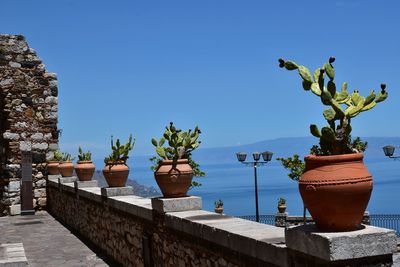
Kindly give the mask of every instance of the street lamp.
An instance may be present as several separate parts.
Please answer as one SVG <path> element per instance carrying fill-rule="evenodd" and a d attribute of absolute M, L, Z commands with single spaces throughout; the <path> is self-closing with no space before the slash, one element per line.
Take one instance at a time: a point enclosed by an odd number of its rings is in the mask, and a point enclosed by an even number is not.
<path fill-rule="evenodd" d="M 395 147 L 390 145 L 386 145 L 388 146 L 384 146 L 383 149 L 385 156 L 389 157 L 390 158 L 395 159 L 400 158 L 400 156 L 393 156 L 395 149 Z"/>
<path fill-rule="evenodd" d="M 247 166 L 253 166 L 254 168 L 254 172 L 255 190 L 255 194 L 256 214 L 256 221 L 259 222 L 259 217 L 258 198 L 258 194 L 257 173 L 257 166 L 262 166 L 266 164 L 270 161 L 271 161 L 273 153 L 268 151 L 266 151 L 261 153 L 259 152 L 255 152 L 252 154 L 253 158 L 254 161 L 245 162 L 247 155 L 245 152 L 241 152 L 237 153 L 236 154 L 238 161 L 246 165 Z M 260 160 L 261 155 L 263 159 L 263 161 L 260 161 Z"/>

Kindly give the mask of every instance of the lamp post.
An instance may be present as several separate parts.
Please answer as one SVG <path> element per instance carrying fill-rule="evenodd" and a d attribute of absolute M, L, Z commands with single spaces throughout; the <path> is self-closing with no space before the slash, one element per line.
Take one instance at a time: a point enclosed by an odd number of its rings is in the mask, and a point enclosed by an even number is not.
<path fill-rule="evenodd" d="M 247 166 L 253 166 L 254 170 L 255 191 L 255 195 L 256 213 L 256 221 L 259 222 L 259 217 L 258 198 L 258 194 L 257 173 L 257 168 L 258 166 L 262 166 L 266 164 L 270 161 L 271 161 L 273 153 L 268 151 L 266 151 L 262 153 L 258 152 L 254 152 L 252 155 L 254 161 L 247 162 L 245 161 L 247 156 L 247 154 L 243 152 L 236 153 L 237 158 L 239 162 L 244 164 Z M 263 161 L 260 161 L 260 160 L 261 155 L 263 159 Z"/>
<path fill-rule="evenodd" d="M 396 159 L 400 158 L 400 156 L 393 156 L 393 155 L 395 151 L 395 147 L 390 145 L 386 145 L 388 146 L 384 146 L 383 149 L 385 156 L 390 157 L 388 158 Z"/>

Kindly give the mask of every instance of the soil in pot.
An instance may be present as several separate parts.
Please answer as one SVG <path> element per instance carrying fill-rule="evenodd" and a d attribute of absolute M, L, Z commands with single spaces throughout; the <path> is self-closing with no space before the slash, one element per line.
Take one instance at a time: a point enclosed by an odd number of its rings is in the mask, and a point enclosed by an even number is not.
<path fill-rule="evenodd" d="M 58 168 L 59 166 L 59 162 L 57 161 L 49 161 L 47 164 L 47 170 L 49 175 L 59 175 L 60 173 Z"/>
<path fill-rule="evenodd" d="M 103 174 L 110 188 L 111 187 L 125 187 L 129 174 L 129 168 L 127 165 L 123 164 L 117 164 L 109 165 L 109 164 L 105 166 L 103 170 Z"/>
<path fill-rule="evenodd" d="M 95 165 L 91 162 L 93 161 L 78 161 L 76 165 L 75 166 L 75 171 L 80 181 L 89 181 L 92 179 L 95 169 Z"/>
<path fill-rule="evenodd" d="M 174 160 L 164 160 L 160 161 L 157 169 L 154 174 L 157 183 L 164 197 L 168 198 L 175 197 L 182 197 L 186 196 L 192 181 L 193 175 L 193 171 L 186 158 L 173 161 Z"/>
<path fill-rule="evenodd" d="M 305 157 L 306 169 L 299 182 L 299 187 L 301 195 L 305 205 L 314 219 L 318 228 L 324 231 L 350 231 L 359 229 L 364 213 L 369 201 L 373 186 L 372 177 L 363 163 L 363 154 L 358 153 L 356 154 L 349 154 L 329 156 L 309 156 Z"/>
<path fill-rule="evenodd" d="M 60 163 L 58 167 L 60 173 L 62 177 L 71 177 L 73 174 L 74 167 L 72 161 L 64 161 Z"/>

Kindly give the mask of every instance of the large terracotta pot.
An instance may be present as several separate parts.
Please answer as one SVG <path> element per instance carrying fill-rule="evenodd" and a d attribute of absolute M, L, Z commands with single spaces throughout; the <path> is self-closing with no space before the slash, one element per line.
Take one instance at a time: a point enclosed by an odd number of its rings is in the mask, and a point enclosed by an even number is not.
<path fill-rule="evenodd" d="M 93 161 L 78 161 L 76 165 L 75 166 L 75 171 L 80 181 L 89 181 L 92 179 L 95 169 L 95 165 L 91 162 Z"/>
<path fill-rule="evenodd" d="M 182 197 L 186 196 L 192 180 L 193 176 L 193 170 L 189 164 L 187 159 L 181 159 L 177 160 L 164 160 L 160 161 L 158 167 L 154 173 L 155 179 L 164 197 Z"/>
<path fill-rule="evenodd" d="M 47 166 L 47 168 L 48 174 L 53 175 L 57 175 L 61 174 L 59 172 L 58 166 L 59 168 L 59 162 L 57 161 L 48 161 Z"/>
<path fill-rule="evenodd" d="M 72 161 L 61 161 L 58 167 L 60 173 L 62 177 L 71 177 L 73 174 L 74 167 Z"/>
<path fill-rule="evenodd" d="M 364 213 L 369 201 L 373 186 L 372 177 L 363 163 L 363 154 L 359 153 L 355 154 L 349 154 L 329 156 L 305 156 L 305 162 L 306 166 L 304 174 L 300 177 L 299 186 L 300 192 L 305 205 L 315 221 L 319 229 L 325 231 L 350 231 L 359 229 Z"/>
<path fill-rule="evenodd" d="M 129 168 L 126 164 L 122 163 L 118 163 L 116 164 L 108 164 L 104 167 L 103 172 L 103 174 L 110 188 L 111 187 L 124 187 L 128 178 L 129 174 Z"/>

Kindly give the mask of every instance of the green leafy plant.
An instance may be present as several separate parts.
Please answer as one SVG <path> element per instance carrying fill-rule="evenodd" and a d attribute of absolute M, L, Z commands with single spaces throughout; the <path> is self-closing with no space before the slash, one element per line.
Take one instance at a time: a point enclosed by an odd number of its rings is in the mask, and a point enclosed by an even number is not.
<path fill-rule="evenodd" d="M 216 208 L 222 208 L 224 205 L 223 201 L 220 199 L 214 202 L 215 209 Z"/>
<path fill-rule="evenodd" d="M 62 156 L 61 161 L 73 161 L 75 158 L 70 155 L 72 154 L 66 153 L 62 153 Z"/>
<path fill-rule="evenodd" d="M 130 134 L 128 142 L 122 145 L 121 144 L 120 139 L 117 139 L 114 146 L 113 136 L 111 136 L 111 146 L 112 152 L 109 156 L 105 157 L 104 161 L 105 165 L 109 165 L 110 167 L 113 165 L 118 164 L 120 163 L 125 164 L 129 157 L 129 152 L 133 149 L 135 142 L 134 138 L 133 140 L 132 138 L 132 134 Z"/>
<path fill-rule="evenodd" d="M 193 170 L 193 175 L 196 177 L 201 177 L 205 176 L 205 172 L 201 171 L 200 166 L 192 158 L 192 152 L 202 143 L 198 139 L 202 131 L 196 126 L 194 130 L 182 131 L 181 129 L 177 129 L 171 121 L 168 127 L 166 125 L 164 133 L 158 142 L 155 138 L 152 138 L 151 143 L 155 146 L 158 156 L 151 157 L 149 161 L 153 162 L 153 166 L 149 167 L 154 171 L 156 171 L 160 160 L 169 160 L 188 159 L 189 163 Z M 192 181 L 191 187 L 201 186 L 199 182 Z"/>
<path fill-rule="evenodd" d="M 62 161 L 63 157 L 63 153 L 59 150 L 55 150 L 57 151 L 54 151 L 53 159 L 54 161 L 58 161 L 58 162 Z"/>
<path fill-rule="evenodd" d="M 285 199 L 281 197 L 282 198 L 278 198 L 278 205 L 285 205 L 286 203 L 286 199 Z"/>
<path fill-rule="evenodd" d="M 304 162 L 300 159 L 298 154 L 296 154 L 292 156 L 294 157 L 282 158 L 277 158 L 277 160 L 281 162 L 284 168 L 290 171 L 288 175 L 289 178 L 296 181 L 299 181 L 300 177 L 303 173 L 305 168 L 305 166 Z"/>
<path fill-rule="evenodd" d="M 318 149 L 314 148 L 313 152 L 318 155 L 332 155 L 361 152 L 358 149 L 366 148 L 360 140 L 351 141 L 351 119 L 363 112 L 371 109 L 375 107 L 377 103 L 384 101 L 388 96 L 385 84 L 381 84 L 381 90 L 377 95 L 373 89 L 367 97 L 362 97 L 357 89 L 350 94 L 347 89 L 347 82 L 343 83 L 339 92 L 334 81 L 335 73 L 333 65 L 335 58 L 331 56 L 328 61 L 321 67 L 316 69 L 312 76 L 310 72 L 305 66 L 299 65 L 292 61 L 286 61 L 279 58 L 279 66 L 291 71 L 297 70 L 302 79 L 302 85 L 304 90 L 309 91 L 318 96 L 323 104 L 330 107 L 323 111 L 323 115 L 329 124 L 320 130 L 315 124 L 310 125 L 310 130 L 312 135 L 320 139 Z M 325 87 L 325 78 L 327 75 L 328 81 Z"/>
<path fill-rule="evenodd" d="M 90 151 L 86 152 L 83 152 L 82 148 L 80 146 L 78 149 L 79 154 L 78 157 L 79 162 L 80 161 L 91 161 L 91 153 Z"/>

